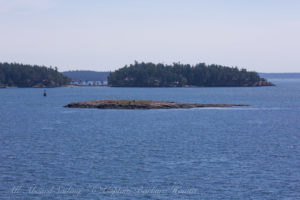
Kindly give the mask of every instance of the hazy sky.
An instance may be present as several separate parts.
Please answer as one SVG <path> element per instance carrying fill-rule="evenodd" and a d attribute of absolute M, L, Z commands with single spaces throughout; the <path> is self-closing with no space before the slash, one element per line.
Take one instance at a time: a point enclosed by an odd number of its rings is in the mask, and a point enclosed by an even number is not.
<path fill-rule="evenodd" d="M 113 70 L 136 61 L 171 63 L 173 62 L 192 63 L 203 62 L 242 67 L 261 72 L 300 72 L 300 0 L 0 0 L 0 62 L 18 62 L 58 67 L 60 71 L 74 69 L 81 69 L 102 71 Z"/>

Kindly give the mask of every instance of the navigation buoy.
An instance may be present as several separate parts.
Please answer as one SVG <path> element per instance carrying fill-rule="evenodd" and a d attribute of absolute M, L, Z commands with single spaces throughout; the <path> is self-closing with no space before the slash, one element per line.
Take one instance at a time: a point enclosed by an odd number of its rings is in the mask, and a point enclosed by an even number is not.
<path fill-rule="evenodd" d="M 43 96 L 46 97 L 47 95 L 46 90 L 44 90 Z"/>

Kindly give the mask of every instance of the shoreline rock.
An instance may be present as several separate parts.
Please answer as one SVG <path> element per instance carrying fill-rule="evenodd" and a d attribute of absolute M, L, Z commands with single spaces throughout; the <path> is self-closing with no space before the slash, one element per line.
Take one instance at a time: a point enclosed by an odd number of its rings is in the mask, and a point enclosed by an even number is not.
<path fill-rule="evenodd" d="M 264 79 L 263 79 L 259 81 L 254 83 L 255 84 L 247 85 L 247 84 L 243 86 L 250 87 L 257 87 L 272 86 L 277 86 L 275 84 Z"/>
<path fill-rule="evenodd" d="M 250 106 L 246 104 L 207 104 L 189 103 L 185 103 L 169 102 L 161 101 L 139 100 L 111 100 L 107 99 L 109 100 L 101 100 L 82 102 L 74 102 L 69 104 L 63 107 L 72 108 L 88 108 L 109 109 L 169 109 L 190 108 L 222 108 L 227 107 L 246 106 Z"/>

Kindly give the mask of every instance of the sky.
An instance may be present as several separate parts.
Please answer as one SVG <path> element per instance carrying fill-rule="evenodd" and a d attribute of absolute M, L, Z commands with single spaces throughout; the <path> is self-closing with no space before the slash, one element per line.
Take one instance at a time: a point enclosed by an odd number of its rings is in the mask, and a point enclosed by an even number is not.
<path fill-rule="evenodd" d="M 107 71 L 114 70 L 137 61 L 171 64 L 177 62 L 193 64 L 201 62 L 231 66 L 262 72 L 300 72 L 300 0 L 295 0 L 0 0 L 0 62 L 14 62 L 58 67 L 59 71 L 72 70 L 84 70 Z"/>

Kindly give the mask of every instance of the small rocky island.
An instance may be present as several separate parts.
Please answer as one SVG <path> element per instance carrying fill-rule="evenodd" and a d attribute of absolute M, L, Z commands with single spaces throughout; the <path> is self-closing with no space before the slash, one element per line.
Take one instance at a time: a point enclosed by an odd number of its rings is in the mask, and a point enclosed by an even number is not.
<path fill-rule="evenodd" d="M 162 101 L 140 100 L 95 100 L 97 101 L 77 102 L 71 103 L 65 106 L 65 107 L 72 108 L 88 108 L 109 109 L 164 109 L 195 108 L 222 108 L 226 107 L 245 106 L 250 106 L 246 104 L 206 104 L 190 103 L 186 103 L 168 102 Z"/>

